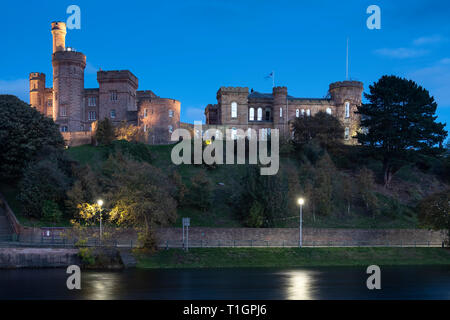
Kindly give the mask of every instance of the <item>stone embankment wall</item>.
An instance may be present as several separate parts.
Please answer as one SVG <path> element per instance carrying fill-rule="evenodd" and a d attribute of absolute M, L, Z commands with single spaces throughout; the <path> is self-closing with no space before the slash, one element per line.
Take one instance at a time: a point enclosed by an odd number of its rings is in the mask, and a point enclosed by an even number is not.
<path fill-rule="evenodd" d="M 428 241 L 432 243 L 439 243 L 443 241 L 444 235 L 440 232 L 423 229 L 348 229 L 326 228 L 303 228 L 303 242 L 318 242 L 322 243 L 331 242 L 369 242 L 374 244 L 381 243 L 427 243 Z M 246 240 L 275 242 L 286 241 L 293 242 L 299 239 L 299 228 L 209 228 L 193 227 L 189 229 L 189 241 L 215 241 L 219 240 L 224 241 L 246 241 Z M 157 234 L 160 241 L 174 241 L 182 239 L 182 232 L 181 228 L 165 228 L 158 230 Z"/>
<path fill-rule="evenodd" d="M 70 265 L 80 265 L 80 260 L 77 255 L 79 249 L 60 249 L 38 248 L 0 248 L 0 268 L 47 268 L 66 267 Z"/>

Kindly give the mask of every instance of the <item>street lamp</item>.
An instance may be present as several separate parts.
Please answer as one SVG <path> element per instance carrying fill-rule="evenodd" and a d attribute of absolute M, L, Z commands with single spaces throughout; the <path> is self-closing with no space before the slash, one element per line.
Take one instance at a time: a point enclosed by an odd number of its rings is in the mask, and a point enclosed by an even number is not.
<path fill-rule="evenodd" d="M 304 199 L 303 198 L 299 198 L 298 201 L 298 203 L 300 207 L 300 214 L 299 231 L 299 246 L 301 249 L 302 245 L 302 208 L 304 203 Z"/>
<path fill-rule="evenodd" d="M 97 199 L 97 204 L 99 205 L 100 209 L 100 242 L 102 239 L 102 210 L 103 200 L 99 199 L 98 201 Z"/>

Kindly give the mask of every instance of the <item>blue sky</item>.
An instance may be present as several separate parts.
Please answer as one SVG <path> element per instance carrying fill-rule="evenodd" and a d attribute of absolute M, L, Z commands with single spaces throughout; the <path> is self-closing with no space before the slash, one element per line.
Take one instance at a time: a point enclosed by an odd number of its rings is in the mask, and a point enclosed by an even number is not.
<path fill-rule="evenodd" d="M 51 43 L 50 23 L 56 20 L 67 21 L 66 8 L 73 3 L 81 7 L 81 30 L 68 30 L 66 44 L 86 54 L 88 63 L 85 76 L 85 87 L 97 87 L 96 72 L 99 68 L 106 70 L 129 69 L 139 78 L 139 89 L 150 89 L 160 96 L 178 99 L 182 104 L 182 122 L 204 119 L 203 110 L 207 104 L 216 102 L 216 92 L 220 86 L 247 86 L 258 91 L 271 92 L 272 82 L 264 77 L 274 69 L 276 85 L 286 85 L 291 95 L 302 97 L 322 97 L 326 95 L 329 83 L 345 79 L 345 58 L 346 38 L 350 37 L 350 77 L 364 82 L 365 88 L 385 74 L 392 74 L 412 79 L 427 88 L 437 101 L 439 120 L 450 124 L 450 2 L 433 0 L 423 1 L 320 1 L 213 0 L 155 1 L 9 1 L 2 3 L 1 31 L 0 92 L 15 94 L 28 102 L 28 72 L 44 72 L 47 76 L 47 86 L 51 86 Z M 371 3 L 381 7 L 381 30 L 369 30 L 366 26 L 367 14 L 366 9 Z"/>

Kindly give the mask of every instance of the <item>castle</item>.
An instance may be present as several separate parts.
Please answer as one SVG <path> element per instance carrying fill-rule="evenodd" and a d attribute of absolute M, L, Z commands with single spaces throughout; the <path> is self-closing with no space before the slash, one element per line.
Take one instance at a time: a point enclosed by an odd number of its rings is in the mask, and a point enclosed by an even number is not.
<path fill-rule="evenodd" d="M 90 89 L 84 88 L 84 70 L 86 66 L 86 56 L 65 45 L 66 27 L 65 22 L 53 22 L 51 30 L 53 41 L 52 65 L 53 69 L 53 88 L 46 88 L 45 73 L 30 73 L 30 104 L 42 113 L 52 118 L 59 127 L 67 145 L 79 145 L 91 142 L 93 123 L 108 118 L 116 125 L 124 121 L 138 127 L 146 142 L 152 144 L 165 144 L 170 143 L 171 132 L 180 127 L 180 102 L 173 99 L 161 98 L 151 91 L 138 91 L 138 78 L 128 70 L 112 71 L 97 71 L 97 78 L 99 87 Z M 254 129 L 264 138 L 270 135 L 270 129 L 279 129 L 281 135 L 287 137 L 292 134 L 290 124 L 295 118 L 313 115 L 320 111 L 333 115 L 340 120 L 344 128 L 343 143 L 356 144 L 356 139 L 351 139 L 360 128 L 360 117 L 355 112 L 362 101 L 363 83 L 356 81 L 343 81 L 330 84 L 327 98 L 299 98 L 288 95 L 287 87 L 274 87 L 272 93 L 260 93 L 244 87 L 221 87 L 217 93 L 217 104 L 210 104 L 205 107 L 206 125 L 207 129 L 215 128 L 225 132 L 229 129 L 232 135 L 239 129 L 245 130 Z"/>
<path fill-rule="evenodd" d="M 180 127 L 180 102 L 174 99 L 161 98 L 151 91 L 138 91 L 138 78 L 128 70 L 112 71 L 97 71 L 98 88 L 84 88 L 84 72 L 86 65 L 86 56 L 82 53 L 65 46 L 66 26 L 65 22 L 52 22 L 51 27 L 53 42 L 52 64 L 53 70 L 53 88 L 46 88 L 45 74 L 36 72 L 30 73 L 29 81 L 30 85 L 30 105 L 45 115 L 52 118 L 59 127 L 67 145 L 77 145 L 91 142 L 93 122 L 109 118 L 116 126 L 123 121 L 138 126 L 143 134 L 145 142 L 152 144 L 165 144 L 170 142 L 170 136 L 173 131 Z"/>
<path fill-rule="evenodd" d="M 252 129 L 257 130 L 263 139 L 269 135 L 271 129 L 279 129 L 281 135 L 288 137 L 291 133 L 290 122 L 296 118 L 306 116 L 311 116 L 321 111 L 334 116 L 341 121 L 344 128 L 344 134 L 343 139 L 345 144 L 357 144 L 356 139 L 352 139 L 360 127 L 360 117 L 355 112 L 362 101 L 363 83 L 356 81 L 343 81 L 330 84 L 327 98 L 299 98 L 288 95 L 286 87 L 274 87 L 272 93 L 261 93 L 251 90 L 246 87 L 221 87 L 217 93 L 217 104 L 209 104 L 205 109 L 206 123 L 209 128 L 217 128 L 223 132 L 227 129 L 231 130 L 231 135 L 239 129 L 245 130 Z"/>

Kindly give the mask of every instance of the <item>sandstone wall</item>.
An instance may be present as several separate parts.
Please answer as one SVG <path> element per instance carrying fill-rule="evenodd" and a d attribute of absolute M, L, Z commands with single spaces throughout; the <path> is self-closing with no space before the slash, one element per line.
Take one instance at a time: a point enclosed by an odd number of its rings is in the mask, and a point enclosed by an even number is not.
<path fill-rule="evenodd" d="M 80 265 L 81 262 L 77 255 L 78 251 L 77 249 L 59 249 L 37 248 L 0 248 L 0 268 L 43 268 L 66 267 L 70 265 Z"/>

